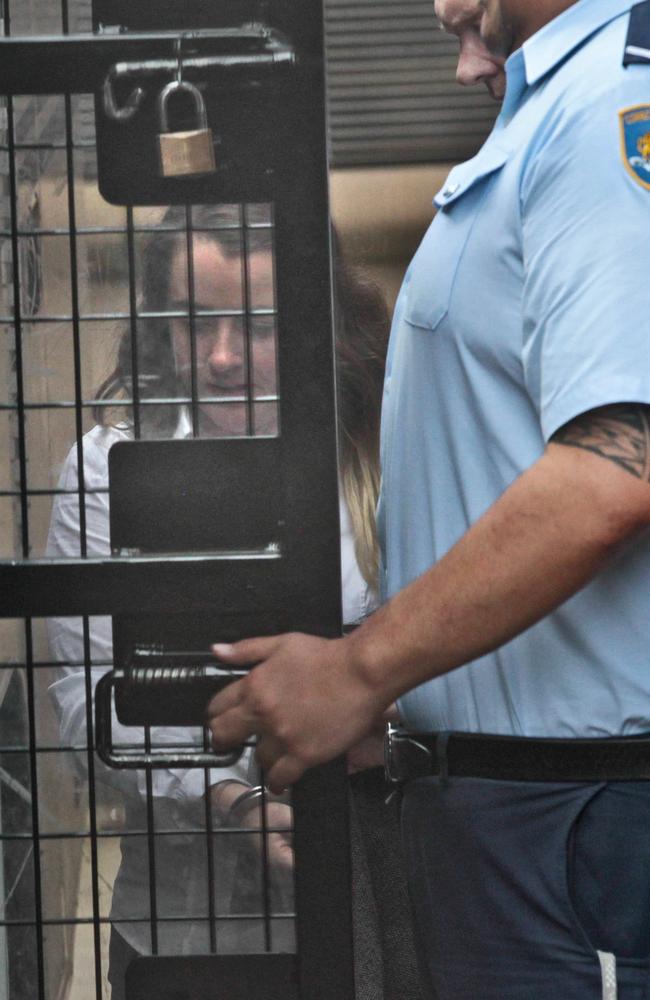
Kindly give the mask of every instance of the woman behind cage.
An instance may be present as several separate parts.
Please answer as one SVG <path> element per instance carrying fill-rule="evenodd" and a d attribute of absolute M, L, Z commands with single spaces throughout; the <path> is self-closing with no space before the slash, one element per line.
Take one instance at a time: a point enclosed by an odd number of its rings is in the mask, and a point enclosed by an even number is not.
<path fill-rule="evenodd" d="M 87 554 L 109 553 L 108 451 L 112 444 L 137 434 L 145 438 L 274 434 L 277 430 L 276 347 L 272 224 L 267 207 L 208 206 L 192 210 L 192 238 L 189 242 L 177 210 L 170 211 L 144 251 L 137 348 L 126 330 L 119 344 L 116 368 L 98 390 L 97 425 L 83 437 Z M 150 931 L 150 848 L 146 836 L 147 781 L 144 772 L 98 770 L 97 779 L 120 789 L 126 814 L 121 863 L 112 894 L 109 971 L 113 1000 L 123 998 L 125 968 L 136 954 L 194 954 L 210 952 L 208 852 L 205 833 L 206 790 L 214 813 L 215 826 L 260 827 L 259 801 L 249 791 L 258 781 L 250 754 L 233 768 L 211 771 L 207 784 L 203 770 L 153 770 L 151 784 L 156 833 L 154 844 L 156 915 L 155 941 Z M 335 300 L 340 450 L 343 621 L 349 624 L 363 619 L 375 607 L 378 566 L 374 513 L 379 481 L 378 432 L 388 321 L 383 296 L 335 253 Z M 358 966 L 360 997 L 385 998 L 418 996 L 408 934 L 408 917 L 402 879 L 394 874 L 396 815 L 376 812 L 383 788 L 377 775 L 358 778 L 356 819 L 372 843 L 370 866 L 382 868 L 377 896 L 371 889 L 362 837 L 354 836 L 354 853 L 357 870 L 358 934 L 364 959 Z M 51 692 L 59 710 L 64 746 L 86 744 L 86 690 L 83 663 L 84 635 L 81 619 L 49 619 L 48 632 L 52 655 L 62 665 Z M 219 849 L 215 909 L 219 917 L 234 909 L 260 909 L 259 837 L 251 834 L 247 852 Z M 74 446 L 64 465 L 55 500 L 48 542 L 48 554 L 60 557 L 80 554 L 77 450 Z M 276 899 L 292 880 L 291 809 L 284 801 L 268 804 L 267 826 L 287 830 L 269 836 L 268 847 Z M 219 951 L 265 951 L 262 922 L 240 918 L 219 923 Z M 112 660 L 110 618 L 91 618 L 88 632 L 93 685 Z M 154 729 L 152 743 L 202 742 L 202 732 Z M 290 921 L 273 921 L 273 950 L 292 948 Z M 133 741 L 133 734 L 114 723 L 114 740 Z M 193 323 L 188 318 L 188 290 L 192 287 Z M 134 380 L 140 404 L 133 413 Z M 367 827 L 380 822 L 384 836 Z M 390 915 L 383 903 L 390 892 Z"/>

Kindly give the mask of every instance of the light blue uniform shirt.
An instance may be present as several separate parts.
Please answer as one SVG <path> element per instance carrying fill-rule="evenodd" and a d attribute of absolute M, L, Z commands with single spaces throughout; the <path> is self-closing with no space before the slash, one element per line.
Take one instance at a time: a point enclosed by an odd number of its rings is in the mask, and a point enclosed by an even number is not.
<path fill-rule="evenodd" d="M 641 182 L 626 160 L 619 112 L 650 104 L 650 65 L 622 66 L 630 0 L 581 0 L 535 35 L 508 60 L 506 101 L 496 127 L 477 157 L 453 170 L 436 202 L 440 209 L 407 273 L 396 308 L 389 352 L 382 424 L 383 485 L 379 508 L 384 596 L 390 597 L 441 558 L 522 472 L 539 459 L 549 438 L 567 421 L 595 407 L 624 401 L 650 404 L 650 187 Z M 414 690 L 401 699 L 401 713 L 409 728 L 555 736 L 599 736 L 650 730 L 650 533 L 630 543 L 595 580 L 553 614 L 495 652 Z"/>

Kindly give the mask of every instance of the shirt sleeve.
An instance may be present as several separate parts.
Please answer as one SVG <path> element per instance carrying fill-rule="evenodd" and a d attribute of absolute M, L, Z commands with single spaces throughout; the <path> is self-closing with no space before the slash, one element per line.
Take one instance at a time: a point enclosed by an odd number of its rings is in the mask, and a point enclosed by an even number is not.
<path fill-rule="evenodd" d="M 83 665 L 84 655 L 83 619 L 79 617 L 52 617 L 47 620 L 48 641 L 52 658 L 58 663 L 57 678 L 49 689 L 58 713 L 62 746 L 85 747 L 88 741 L 86 709 L 86 679 Z M 113 442 L 124 436 L 111 429 L 96 429 L 84 437 L 84 467 L 87 555 L 105 555 L 110 553 L 108 482 L 108 450 Z M 76 444 L 68 454 L 60 476 L 59 489 L 76 492 L 58 493 L 54 499 L 47 544 L 47 556 L 57 558 L 80 556 L 80 531 L 77 451 Z M 158 798 L 194 802 L 205 795 L 205 781 L 203 768 L 190 769 L 153 769 L 152 774 L 153 795 Z M 93 692 L 98 680 L 112 667 L 112 627 L 109 615 L 89 618 L 89 637 L 91 664 L 91 680 Z M 96 778 L 115 787 L 125 794 L 146 798 L 146 777 L 144 771 L 127 771 L 109 768 L 96 760 Z M 152 744 L 193 743 L 202 746 L 201 728 L 153 727 L 151 733 Z M 246 782 L 250 768 L 250 753 L 246 753 L 234 767 L 210 770 L 210 785 L 231 778 Z M 113 742 L 134 744 L 143 741 L 142 731 L 124 726 L 112 715 Z"/>
<path fill-rule="evenodd" d="M 650 313 L 650 241 L 647 234 L 650 217 L 650 191 L 628 171 L 621 133 L 620 113 L 637 104 L 650 103 L 650 78 L 647 74 L 598 88 L 583 105 L 557 110 L 552 120 L 545 125 L 523 171 L 521 191 L 524 284 L 523 299 L 523 363 L 528 389 L 539 413 L 545 439 L 578 414 L 603 405 L 624 402 L 650 403 L 650 373 L 647 320 Z"/>

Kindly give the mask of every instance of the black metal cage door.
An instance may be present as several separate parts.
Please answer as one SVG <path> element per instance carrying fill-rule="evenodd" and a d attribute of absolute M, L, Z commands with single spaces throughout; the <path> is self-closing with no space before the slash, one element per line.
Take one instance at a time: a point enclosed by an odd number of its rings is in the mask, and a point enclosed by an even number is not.
<path fill-rule="evenodd" d="M 353 996 L 346 781 L 342 763 L 310 772 L 282 803 L 269 800 L 249 747 L 237 765 L 260 791 L 259 826 L 252 831 L 215 814 L 212 791 L 232 766 L 210 757 L 195 698 L 176 728 L 177 687 L 151 695 L 154 678 L 211 678 L 209 642 L 295 629 L 336 637 L 341 629 L 337 464 L 321 0 L 151 2 L 95 0 L 90 24 L 85 2 L 4 0 L 0 66 L 0 182 L 2 197 L 0 409 L 0 573 L 3 646 L 0 689 L 0 1000 L 217 997 L 340 1000 Z M 162 177 L 157 151 L 160 90 L 179 78 L 197 89 L 205 109 L 216 168 L 199 176 Z M 98 757 L 93 702 L 100 678 L 118 705 L 103 712 L 110 743 Z M 293 838 L 296 874 L 281 880 L 271 863 L 279 835 Z M 173 110 L 172 132 L 195 128 L 193 109 L 180 103 Z M 116 939 L 130 972 L 117 981 Z M 275 829 L 280 808 L 290 809 L 291 829 Z M 206 344 L 220 341 L 223 357 L 208 359 Z"/>

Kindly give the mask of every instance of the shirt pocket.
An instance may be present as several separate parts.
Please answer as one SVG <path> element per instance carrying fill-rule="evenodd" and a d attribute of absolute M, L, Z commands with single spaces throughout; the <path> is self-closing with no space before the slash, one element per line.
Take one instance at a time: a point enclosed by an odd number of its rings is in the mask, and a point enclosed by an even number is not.
<path fill-rule="evenodd" d="M 404 318 L 409 324 L 433 331 L 438 327 L 448 312 L 456 278 L 463 254 L 482 204 L 494 178 L 508 160 L 509 154 L 507 150 L 491 145 L 471 160 L 458 166 L 451 171 L 444 186 L 433 200 L 439 211 L 428 230 L 414 258 L 410 269 L 408 291 L 404 309 Z"/>

